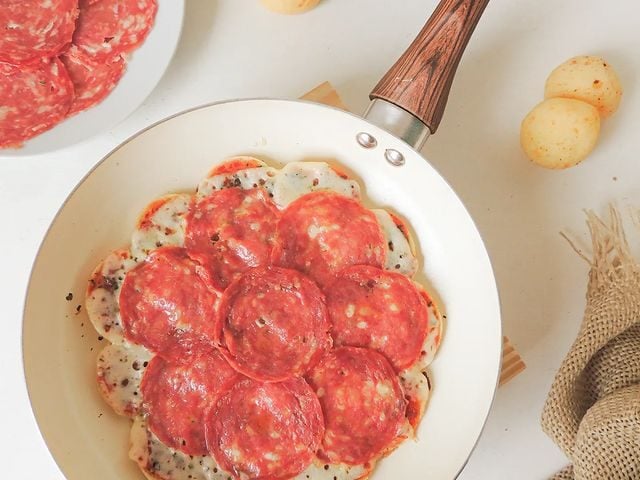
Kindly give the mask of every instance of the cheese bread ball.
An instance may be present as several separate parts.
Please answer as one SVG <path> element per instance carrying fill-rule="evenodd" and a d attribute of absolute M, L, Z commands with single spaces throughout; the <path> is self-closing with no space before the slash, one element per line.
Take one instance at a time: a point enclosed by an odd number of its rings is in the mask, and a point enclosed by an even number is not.
<path fill-rule="evenodd" d="M 573 166 L 583 160 L 594 148 L 598 138 L 600 127 L 600 117 L 597 109 L 588 103 L 578 100 L 566 98 L 551 98 L 540 103 L 526 116 L 521 125 L 520 139 L 523 150 L 532 161 L 541 166 L 552 169 L 561 169 Z"/>
<path fill-rule="evenodd" d="M 545 99 L 558 97 L 571 98 L 584 101 L 596 107 L 603 118 L 611 115 L 617 110 L 622 96 L 622 89 L 619 78 L 611 66 L 602 58 L 595 56 L 578 56 L 568 60 L 552 71 L 545 84 Z"/>

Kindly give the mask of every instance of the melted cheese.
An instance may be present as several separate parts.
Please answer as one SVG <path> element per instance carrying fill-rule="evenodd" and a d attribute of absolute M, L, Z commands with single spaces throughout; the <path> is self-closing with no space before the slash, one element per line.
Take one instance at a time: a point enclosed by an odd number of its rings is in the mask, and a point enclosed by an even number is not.
<path fill-rule="evenodd" d="M 140 389 L 140 383 L 146 367 L 152 356 L 150 352 L 143 347 L 125 343 L 120 345 L 112 344 L 105 347 L 97 357 L 97 376 L 99 389 L 106 403 L 110 405 L 117 414 L 132 417 L 138 413 L 142 400 Z"/>
<path fill-rule="evenodd" d="M 443 320 L 442 316 L 433 301 L 429 306 L 429 327 L 427 336 L 423 345 L 420 358 L 417 363 L 418 368 L 425 370 L 432 362 L 440 345 L 443 331 Z"/>
<path fill-rule="evenodd" d="M 417 400 L 420 406 L 419 411 L 419 418 L 422 418 L 430 395 L 431 387 L 427 372 L 427 367 L 432 361 L 440 344 L 443 326 L 443 321 L 440 313 L 434 303 L 429 304 L 429 330 L 424 342 L 420 358 L 410 367 L 400 372 L 399 375 L 400 382 L 407 396 Z"/>
<path fill-rule="evenodd" d="M 273 193 L 274 185 L 274 178 L 277 173 L 277 169 L 263 165 L 264 166 L 251 168 L 243 169 L 233 173 L 225 173 L 211 176 L 203 180 L 198 186 L 196 196 L 199 199 L 206 197 L 215 191 L 227 188 L 240 188 L 246 190 L 260 186 L 270 193 Z"/>
<path fill-rule="evenodd" d="M 120 315 L 119 298 L 121 287 L 127 271 L 137 265 L 128 250 L 116 250 L 104 259 L 95 269 L 90 279 L 85 303 L 88 316 L 97 332 L 113 343 L 119 344 L 124 341 Z"/>
<path fill-rule="evenodd" d="M 418 362 L 412 366 L 399 373 L 400 382 L 406 395 L 418 401 L 420 407 L 419 410 L 419 418 L 422 418 L 430 395 L 431 387 L 430 382 L 427 376 L 427 372 L 422 368 Z M 411 434 L 407 436 L 412 436 Z"/>
<path fill-rule="evenodd" d="M 137 463 L 147 478 L 157 480 L 227 480 L 232 477 L 229 473 L 221 469 L 211 456 L 190 456 L 165 445 L 149 430 L 143 417 L 138 415 L 135 419 L 131 429 L 129 457 Z M 297 476 L 293 477 L 294 480 L 355 480 L 365 478 L 372 469 L 373 465 L 362 465 L 328 464 L 317 459 L 313 463 Z"/>
<path fill-rule="evenodd" d="M 130 442 L 129 457 L 137 463 L 147 478 L 155 480 L 226 480 L 233 477 L 230 474 L 220 469 L 214 459 L 209 456 L 191 456 L 166 446 L 148 429 L 145 420 L 139 415 L 133 423 L 130 435 Z"/>
<path fill-rule="evenodd" d="M 341 177 L 329 164 L 322 162 L 291 162 L 277 172 L 274 183 L 273 196 L 274 201 L 278 207 L 284 208 L 298 198 L 308 193 L 320 190 L 327 190 L 339 193 L 346 196 L 358 199 L 360 198 L 360 188 L 357 181 Z"/>
<path fill-rule="evenodd" d="M 316 459 L 313 463 L 292 480 L 355 480 L 363 478 L 372 470 L 373 466 L 357 465 L 335 464 L 328 464 Z"/>
<path fill-rule="evenodd" d="M 138 261 L 142 261 L 148 255 L 150 251 L 158 247 L 171 245 L 178 246 L 184 245 L 186 218 L 191 202 L 192 196 L 187 194 L 172 194 L 157 200 L 147 206 L 140 217 L 146 221 L 140 221 L 132 236 L 131 249 L 132 256 Z M 162 203 L 158 209 L 158 202 Z M 153 212 L 147 213 L 152 208 Z"/>
<path fill-rule="evenodd" d="M 385 270 L 394 271 L 402 274 L 411 277 L 417 272 L 419 262 L 414 253 L 410 242 L 393 220 L 391 216 L 386 210 L 380 209 L 371 209 L 376 216 L 381 227 L 386 241 L 386 255 Z"/>

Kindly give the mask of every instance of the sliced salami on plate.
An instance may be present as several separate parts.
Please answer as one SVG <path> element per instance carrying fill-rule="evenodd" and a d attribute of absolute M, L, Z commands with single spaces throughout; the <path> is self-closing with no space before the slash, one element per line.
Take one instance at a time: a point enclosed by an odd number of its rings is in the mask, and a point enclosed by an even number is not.
<path fill-rule="evenodd" d="M 50 0 L 37 2 L 22 0 L 1 0 L 0 5 L 0 29 L 2 33 L 0 37 L 0 62 L 6 62 L 14 64 L 20 64 L 37 61 L 41 58 L 56 56 L 60 52 L 71 42 L 78 15 L 78 0 Z"/>
<path fill-rule="evenodd" d="M 0 148 L 7 147 L 19 147 L 25 141 L 53 127 L 64 119 L 67 115 L 74 99 L 74 89 L 73 84 L 62 62 L 56 58 L 40 60 L 32 65 L 16 67 L 5 63 L 0 63 Z"/>
<path fill-rule="evenodd" d="M 118 54 L 102 61 L 96 61 L 88 54 L 73 44 L 69 50 L 62 54 L 60 58 L 64 64 L 74 85 L 75 96 L 69 114 L 73 114 L 95 106 L 107 97 L 116 86 L 126 70 L 126 63 L 122 56 Z"/>
<path fill-rule="evenodd" d="M 102 0 L 94 2 L 82 2 L 76 30 L 73 35 L 73 43 L 90 55 L 97 61 L 103 61 L 119 54 L 128 53 L 140 46 L 144 41 L 153 25 L 157 9 L 156 0 Z"/>

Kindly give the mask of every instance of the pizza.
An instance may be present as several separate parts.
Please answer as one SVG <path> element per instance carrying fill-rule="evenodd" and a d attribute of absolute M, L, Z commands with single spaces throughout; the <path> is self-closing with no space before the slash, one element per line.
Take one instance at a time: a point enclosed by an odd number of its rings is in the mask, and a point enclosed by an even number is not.
<path fill-rule="evenodd" d="M 387 209 L 370 209 L 363 203 L 359 184 L 338 168 L 322 162 L 291 162 L 279 170 L 253 157 L 234 157 L 215 166 L 192 193 L 170 193 L 149 203 L 135 225 L 130 244 L 107 255 L 95 269 L 87 284 L 86 309 L 96 332 L 110 342 L 97 357 L 97 385 L 105 401 L 117 414 L 132 419 L 129 455 L 149 480 L 279 479 L 352 480 L 369 478 L 377 462 L 415 434 L 429 399 L 431 385 L 427 373 L 442 338 L 442 317 L 424 287 L 413 279 L 420 265 L 407 223 Z"/>
<path fill-rule="evenodd" d="M 156 0 L 50 0 L 38 2 L 3 0 L 0 4 L 0 24 L 3 34 L 0 39 L 0 148 L 17 148 L 24 142 L 50 129 L 68 117 L 97 105 L 108 96 L 125 73 L 127 57 L 144 42 L 153 25 L 157 9 Z"/>

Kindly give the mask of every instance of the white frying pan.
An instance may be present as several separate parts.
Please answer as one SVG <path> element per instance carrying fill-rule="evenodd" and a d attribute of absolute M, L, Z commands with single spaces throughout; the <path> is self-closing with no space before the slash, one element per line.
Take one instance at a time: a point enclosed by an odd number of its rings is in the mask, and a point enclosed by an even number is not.
<path fill-rule="evenodd" d="M 435 132 L 443 111 L 451 81 L 462 52 L 488 0 L 443 0 L 414 43 L 372 92 L 373 102 L 364 119 L 335 109 L 299 101 L 247 100 L 224 102 L 193 109 L 156 124 L 121 145 L 95 167 L 68 198 L 45 237 L 33 269 L 24 312 L 23 347 L 25 371 L 32 407 L 45 440 L 64 475 L 70 480 L 101 479 L 125 480 L 142 478 L 134 463 L 127 459 L 129 420 L 116 416 L 100 398 L 95 383 L 95 356 L 102 345 L 83 312 L 75 309 L 82 303 L 87 279 L 96 263 L 113 249 L 127 244 L 138 213 L 150 200 L 168 192 L 193 189 L 214 163 L 232 155 L 250 154 L 275 163 L 326 158 L 347 167 L 364 187 L 366 204 L 388 207 L 408 220 L 423 258 L 419 279 L 431 290 L 447 317 L 443 344 L 432 366 L 433 393 L 416 442 L 407 441 L 375 470 L 373 479 L 404 478 L 452 479 L 460 472 L 477 441 L 492 403 L 500 368 L 501 330 L 498 296 L 490 263 L 481 238 L 463 205 L 442 177 L 416 152 L 429 134 Z M 73 301 L 64 299 L 73 292 Z"/>

